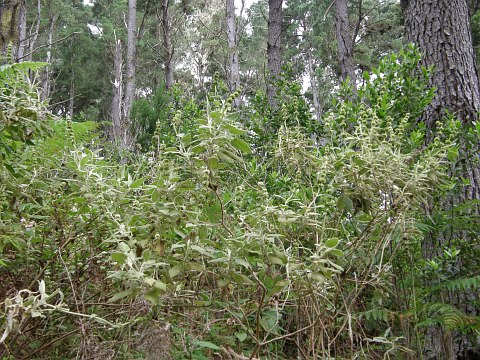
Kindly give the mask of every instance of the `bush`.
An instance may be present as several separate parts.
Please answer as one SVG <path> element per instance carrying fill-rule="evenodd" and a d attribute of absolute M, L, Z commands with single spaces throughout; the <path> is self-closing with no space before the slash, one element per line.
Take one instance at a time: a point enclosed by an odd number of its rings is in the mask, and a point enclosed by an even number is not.
<path fill-rule="evenodd" d="M 39 137 L 33 145 L 15 153 L 16 176 L 4 177 L 7 188 L 16 189 L 2 194 L 1 231 L 13 240 L 1 247 L 3 300 L 1 356 L 31 358 L 114 357 L 180 358 L 207 359 L 217 355 L 280 358 L 294 358 L 298 352 L 315 357 L 353 358 L 361 353 L 408 353 L 412 351 L 402 338 L 404 327 L 398 325 L 401 313 L 391 302 L 391 288 L 396 280 L 392 269 L 399 254 L 411 247 L 417 249 L 423 235 L 417 220 L 432 191 L 446 183 L 446 157 L 454 147 L 455 124 L 446 124 L 429 146 L 423 146 L 424 131 L 406 112 L 399 117 L 397 100 L 404 105 L 409 93 L 374 90 L 383 84 L 373 81 L 360 91 L 364 101 L 339 103 L 325 121 L 326 145 L 319 149 L 299 123 L 280 125 L 272 156 L 264 159 L 231 108 L 231 102 L 216 98 L 190 119 L 177 113 L 168 125 L 171 136 L 166 140 L 158 129 L 166 124 L 158 120 L 152 148 L 128 167 L 102 157 L 102 150 L 91 145 L 94 128 L 91 123 L 54 122 L 52 137 Z M 405 84 L 403 77 L 410 76 L 415 53 L 407 53 L 381 63 L 390 84 Z M 418 93 L 428 99 L 430 93 L 417 82 Z M 32 119 L 36 119 L 43 109 L 39 106 L 32 109 Z M 13 152 L 5 152 L 5 163 L 13 163 Z M 420 101 L 408 111 L 414 114 L 426 101 Z M 14 114 L 17 102 L 7 105 Z M 12 92 L 12 99 L 22 95 Z"/>

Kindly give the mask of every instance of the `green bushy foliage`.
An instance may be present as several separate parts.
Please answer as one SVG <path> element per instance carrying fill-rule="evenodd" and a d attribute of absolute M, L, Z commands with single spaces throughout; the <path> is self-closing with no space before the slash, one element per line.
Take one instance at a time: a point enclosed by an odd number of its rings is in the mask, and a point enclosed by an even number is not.
<path fill-rule="evenodd" d="M 417 220 L 433 191 L 446 185 L 447 156 L 455 147 L 455 122 L 439 126 L 434 141 L 424 147 L 425 129 L 411 125 L 430 95 L 423 80 L 418 82 L 412 73 L 417 56 L 412 50 L 384 62 L 379 82 L 368 82 L 358 101 L 341 101 L 325 120 L 325 145 L 320 148 L 311 138 L 308 113 L 295 94 L 273 118 L 279 121 L 268 124 L 277 133 L 270 138 L 272 156 L 266 157 L 257 140 L 267 133 L 253 134 L 241 116 L 231 110 L 231 98 L 224 100 L 216 93 L 211 94 L 200 111 L 193 105 L 191 114 L 174 109 L 160 98 L 138 103 L 137 113 L 146 128 L 156 127 L 148 151 L 135 156 L 131 165 L 122 165 L 103 157 L 104 151 L 95 144 L 95 127 L 90 123 L 54 122 L 50 137 L 41 137 L 14 157 L 19 176 L 7 178 L 7 187 L 17 190 L 1 194 L 2 215 L 0 228 L 13 241 L 0 247 L 2 309 L 0 355 L 31 358 L 61 358 L 84 357 L 151 358 L 206 359 L 214 356 L 288 359 L 298 356 L 348 358 L 411 353 L 414 346 L 405 339 L 398 308 L 391 301 L 398 255 L 419 248 L 423 235 Z M 417 310 L 408 304 L 415 317 L 401 316 L 411 325 L 423 314 L 438 314 L 449 327 L 459 323 L 457 316 L 447 316 L 447 309 L 437 306 Z M 262 123 L 266 117 L 253 114 L 252 124 Z M 399 116 L 397 102 L 411 106 Z M 416 102 L 407 101 L 411 89 L 416 89 Z M 395 91 L 397 84 L 405 84 L 407 90 Z M 33 119 L 43 110 L 35 107 Z M 392 91 L 374 89 L 391 86 Z M 6 162 L 14 155 L 6 152 Z M 159 115 L 159 109 L 171 109 Z"/>
<path fill-rule="evenodd" d="M 300 128 L 302 132 L 311 135 L 319 134 L 321 130 L 320 124 L 314 119 L 306 101 L 301 94 L 301 84 L 293 80 L 292 71 L 288 66 L 284 66 L 281 76 L 275 81 L 275 87 L 277 90 L 275 98 L 278 103 L 278 108 L 274 109 L 270 108 L 267 97 L 265 93 L 257 93 L 252 98 L 252 106 L 248 107 L 242 115 L 244 124 L 256 134 L 254 139 L 255 143 L 255 147 L 265 149 L 276 143 L 278 131 L 283 126 Z"/>

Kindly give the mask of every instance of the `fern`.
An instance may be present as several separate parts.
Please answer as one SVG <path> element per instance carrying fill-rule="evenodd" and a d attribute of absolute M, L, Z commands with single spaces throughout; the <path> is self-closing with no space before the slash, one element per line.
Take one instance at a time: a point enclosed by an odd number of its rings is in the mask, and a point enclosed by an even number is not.
<path fill-rule="evenodd" d="M 467 278 L 460 279 L 456 279 L 435 285 L 432 289 L 434 291 L 441 289 L 447 289 L 451 291 L 459 290 L 463 290 L 474 289 L 480 288 L 480 275 L 475 276 Z"/>
<path fill-rule="evenodd" d="M 467 315 L 452 305 L 444 303 L 429 303 L 424 306 L 425 315 L 426 314 L 428 319 L 418 323 L 415 328 L 426 327 L 434 325 L 440 325 L 449 330 L 463 330 L 468 324 L 477 323 L 477 319 Z"/>

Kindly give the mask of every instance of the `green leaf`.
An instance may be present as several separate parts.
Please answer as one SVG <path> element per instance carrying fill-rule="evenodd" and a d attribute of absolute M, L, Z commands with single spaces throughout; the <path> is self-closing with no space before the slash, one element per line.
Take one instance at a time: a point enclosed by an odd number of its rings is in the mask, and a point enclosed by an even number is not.
<path fill-rule="evenodd" d="M 121 253 L 112 253 L 111 256 L 111 258 L 119 264 L 121 265 L 125 263 L 127 259 L 127 256 L 125 254 Z"/>
<path fill-rule="evenodd" d="M 234 113 L 230 113 L 225 116 L 225 119 L 230 121 L 234 122 L 238 121 L 239 117 L 239 113 L 237 112 L 232 112 Z M 226 124 L 229 126 L 232 126 L 228 124 Z"/>
<path fill-rule="evenodd" d="M 232 125 L 227 124 L 226 123 L 225 128 L 230 134 L 235 135 L 242 135 L 247 132 L 246 131 L 238 128 Z"/>
<path fill-rule="evenodd" d="M 247 334 L 245 332 L 241 332 L 239 333 L 235 333 L 236 338 L 237 337 L 240 342 L 242 342 L 247 338 Z"/>
<path fill-rule="evenodd" d="M 329 254 L 331 254 L 338 257 L 343 257 L 345 255 L 344 252 L 338 249 L 333 249 L 329 251 Z"/>
<path fill-rule="evenodd" d="M 143 185 L 143 184 L 145 180 L 145 178 L 141 178 L 136 180 L 130 185 L 130 189 L 135 189 Z"/>
<path fill-rule="evenodd" d="M 205 271 L 205 266 L 201 263 L 193 262 L 189 262 L 187 265 L 190 270 L 202 272 Z"/>
<path fill-rule="evenodd" d="M 80 166 L 82 166 L 82 167 L 86 165 L 90 159 L 88 155 L 85 155 L 80 161 Z"/>
<path fill-rule="evenodd" d="M 330 238 L 332 239 L 328 239 L 325 243 L 325 246 L 329 248 L 335 248 L 339 243 L 339 239 L 337 238 Z"/>
<path fill-rule="evenodd" d="M 128 296 L 133 293 L 133 288 L 131 288 L 124 291 L 117 293 L 114 295 L 109 299 L 108 299 L 107 303 L 112 303 L 124 298 Z"/>
<path fill-rule="evenodd" d="M 353 208 L 354 208 L 352 199 L 346 195 L 344 194 L 342 194 L 339 198 L 337 204 L 338 207 L 340 211 L 343 211 L 344 210 L 349 213 L 353 212 Z"/>
<path fill-rule="evenodd" d="M 182 144 L 185 146 L 189 146 L 191 144 L 192 140 L 192 136 L 189 132 L 189 134 L 187 134 L 183 137 L 181 139 Z"/>
<path fill-rule="evenodd" d="M 193 154 L 199 154 L 206 151 L 206 148 L 204 146 L 198 145 L 193 147 L 192 146 L 191 150 Z"/>
<path fill-rule="evenodd" d="M 319 283 L 324 283 L 326 281 L 326 277 L 324 275 L 317 272 L 313 272 L 309 274 L 309 278 L 310 278 L 315 281 Z"/>
<path fill-rule="evenodd" d="M 130 250 L 130 248 L 128 244 L 124 242 L 120 242 L 119 245 L 120 250 L 122 250 L 124 252 L 129 252 Z"/>
<path fill-rule="evenodd" d="M 157 280 L 156 282 L 155 280 L 154 287 L 160 290 L 166 291 L 167 289 L 167 285 L 161 281 Z"/>
<path fill-rule="evenodd" d="M 208 167 L 213 170 L 221 169 L 225 167 L 224 164 L 220 163 L 216 157 L 213 157 L 208 159 Z"/>
<path fill-rule="evenodd" d="M 153 304 L 159 304 L 160 300 L 161 293 L 160 289 L 156 288 L 157 287 L 153 287 L 148 291 L 147 291 L 145 295 L 145 299 L 149 301 Z"/>
<path fill-rule="evenodd" d="M 249 145 L 243 140 L 239 138 L 236 138 L 231 141 L 231 145 L 238 150 L 246 154 L 250 154 L 251 153 L 251 149 Z"/>
<path fill-rule="evenodd" d="M 186 234 L 181 230 L 176 227 L 174 227 L 174 232 L 178 235 L 183 239 L 186 237 Z"/>
<path fill-rule="evenodd" d="M 158 202 L 160 199 L 161 194 L 160 191 L 156 190 L 152 193 L 152 201 L 154 202 Z"/>
<path fill-rule="evenodd" d="M 4 167 L 13 175 L 15 175 L 15 171 L 14 169 L 10 164 L 4 163 Z"/>
<path fill-rule="evenodd" d="M 278 265 L 284 265 L 284 262 L 279 257 L 273 256 L 268 256 L 268 260 L 273 264 Z"/>
<path fill-rule="evenodd" d="M 238 264 L 243 266 L 248 269 L 250 268 L 250 264 L 246 260 L 239 258 L 235 258 L 234 261 Z"/>
<path fill-rule="evenodd" d="M 155 279 L 151 278 L 144 278 L 143 281 L 150 286 L 153 286 L 154 282 L 155 284 Z"/>
<path fill-rule="evenodd" d="M 218 204 L 213 204 L 212 206 L 208 206 L 204 208 L 204 211 L 208 219 L 211 223 L 218 223 L 221 221 L 222 217 L 222 210 L 220 205 Z"/>
<path fill-rule="evenodd" d="M 220 350 L 220 347 L 210 342 L 204 341 L 202 341 L 196 340 L 195 343 L 196 346 L 200 348 L 208 348 L 214 350 Z"/>
<path fill-rule="evenodd" d="M 168 271 L 171 278 L 173 278 L 179 274 L 183 269 L 183 265 L 176 265 Z"/>

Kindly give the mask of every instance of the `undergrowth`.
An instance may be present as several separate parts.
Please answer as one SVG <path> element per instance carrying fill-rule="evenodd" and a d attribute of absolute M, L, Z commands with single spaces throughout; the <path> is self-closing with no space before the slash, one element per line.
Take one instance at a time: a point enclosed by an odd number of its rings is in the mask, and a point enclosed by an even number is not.
<path fill-rule="evenodd" d="M 119 358 L 180 359 L 405 358 L 415 359 L 422 351 L 422 339 L 429 325 L 472 334 L 478 333 L 478 319 L 430 295 L 445 289 L 462 291 L 479 287 L 478 275 L 436 283 L 428 288 L 420 279 L 438 263 L 422 261 L 422 241 L 430 229 L 425 219 L 425 207 L 436 193 L 448 191 L 453 181 L 448 175 L 449 161 L 455 155 L 458 123 L 452 119 L 438 125 L 434 140 L 425 144 L 425 128 L 414 121 L 434 95 L 426 86 L 430 70 L 417 71 L 419 55 L 412 49 L 382 61 L 375 79 L 367 75 L 358 100 L 338 101 L 323 122 L 322 145 L 294 118 L 300 116 L 294 105 L 278 112 L 278 134 L 259 150 L 258 138 L 266 135 L 248 131 L 230 107 L 235 94 L 225 100 L 215 96 L 189 114 L 171 111 L 170 123 L 162 116 L 151 139 L 143 141 L 151 150 L 132 156 L 129 164 L 123 165 L 110 159 L 110 151 L 99 145 L 95 123 L 56 119 L 46 111 L 24 73 L 38 64 L 27 64 L 1 67 L 0 77 L 7 79 L 1 93 L 0 164 L 0 269 L 2 298 L 0 352 L 3 359 L 108 359 Z M 251 118 L 252 127 L 262 132 L 261 119 Z"/>

